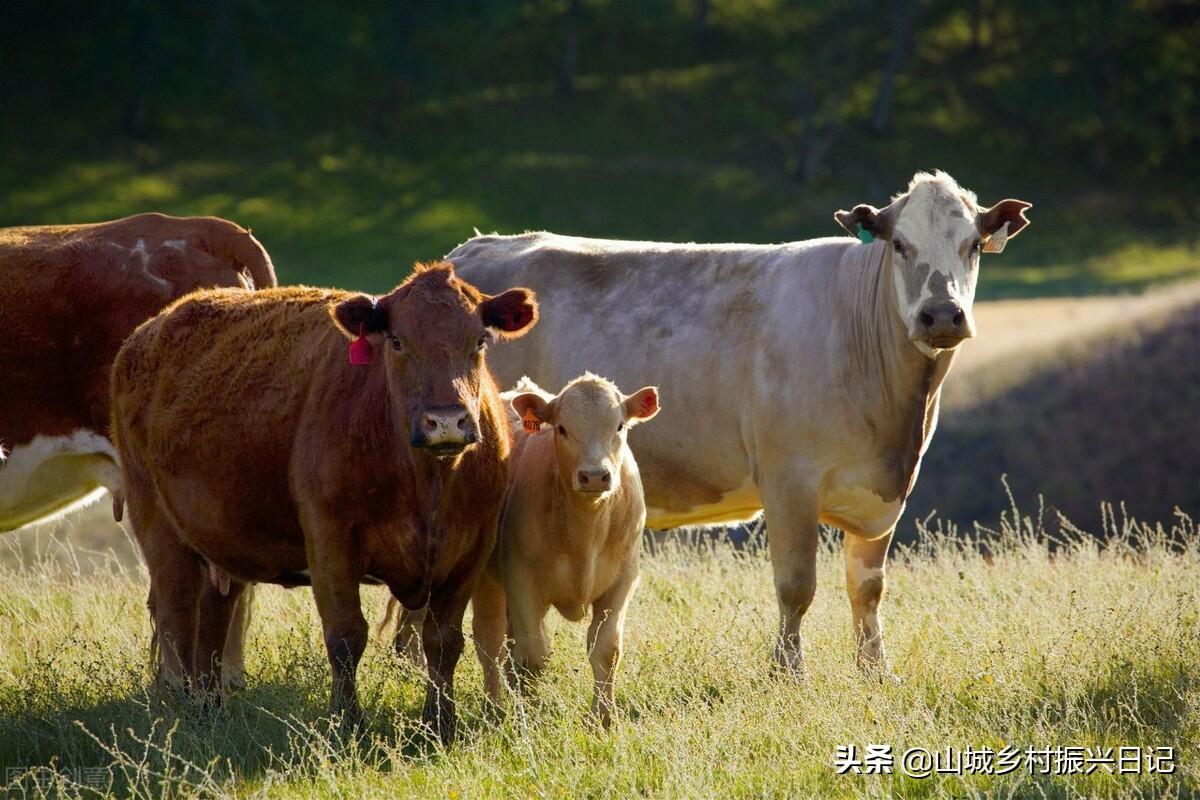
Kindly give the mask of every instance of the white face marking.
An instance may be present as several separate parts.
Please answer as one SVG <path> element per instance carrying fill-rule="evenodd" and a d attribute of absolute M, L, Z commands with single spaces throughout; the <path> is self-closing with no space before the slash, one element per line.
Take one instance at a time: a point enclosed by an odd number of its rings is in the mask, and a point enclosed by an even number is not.
<path fill-rule="evenodd" d="M 162 244 L 166 247 L 179 251 L 183 251 L 186 247 L 186 240 L 164 240 Z"/>
<path fill-rule="evenodd" d="M 971 313 L 978 273 L 978 254 L 972 246 L 979 238 L 973 210 L 954 192 L 937 181 L 919 182 L 910 193 L 893 227 L 893 277 L 899 310 L 912 339 L 920 334 L 918 315 L 928 302 L 945 299 L 956 302 L 966 315 L 968 331 L 974 328 Z M 933 349 L 918 341 L 918 347 L 931 356 Z"/>
<path fill-rule="evenodd" d="M 67 436 L 38 436 L 26 444 L 14 448 L 6 460 L 0 464 L 0 531 L 9 530 L 31 523 L 51 521 L 99 498 L 105 489 L 118 494 L 122 488 L 122 477 L 117 454 L 110 440 L 90 430 L 80 429 Z"/>

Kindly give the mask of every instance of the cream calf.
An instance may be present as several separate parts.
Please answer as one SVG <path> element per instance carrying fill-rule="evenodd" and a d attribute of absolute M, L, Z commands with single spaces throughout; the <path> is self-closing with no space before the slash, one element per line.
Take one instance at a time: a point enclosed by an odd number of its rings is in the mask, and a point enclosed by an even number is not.
<path fill-rule="evenodd" d="M 586 642 L 596 685 L 592 711 L 606 727 L 612 722 L 614 674 L 620 659 L 626 609 L 638 579 L 638 555 L 646 511 L 638 468 L 626 442 L 628 428 L 659 413 L 658 389 L 648 386 L 626 397 L 610 382 L 588 373 L 568 384 L 556 398 L 524 379 L 513 393 L 505 394 L 521 421 L 510 463 L 509 489 L 495 552 L 473 595 L 475 640 L 490 698 L 499 702 L 506 627 L 512 640 L 510 672 L 533 678 L 542 670 L 550 652 L 543 619 L 551 605 L 570 621 L 581 621 L 590 605 L 593 612 Z"/>

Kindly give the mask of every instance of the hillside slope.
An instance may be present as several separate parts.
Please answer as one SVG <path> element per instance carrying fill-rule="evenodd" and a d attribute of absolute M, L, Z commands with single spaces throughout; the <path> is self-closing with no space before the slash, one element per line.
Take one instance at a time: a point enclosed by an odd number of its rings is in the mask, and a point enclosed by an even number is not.
<path fill-rule="evenodd" d="M 1200 284 L 1189 284 L 1138 297 L 1011 301 L 983 304 L 978 308 L 979 341 L 969 343 L 947 386 L 939 429 L 925 459 L 901 532 L 911 536 L 914 523 L 936 509 L 939 516 L 967 526 L 974 520 L 994 520 L 1010 504 L 999 478 L 1005 474 L 1020 507 L 1029 509 L 1042 494 L 1049 509 L 1057 509 L 1086 529 L 1099 528 L 1099 501 L 1124 502 L 1132 513 L 1146 519 L 1168 519 L 1176 506 L 1196 518 L 1200 510 Z"/>

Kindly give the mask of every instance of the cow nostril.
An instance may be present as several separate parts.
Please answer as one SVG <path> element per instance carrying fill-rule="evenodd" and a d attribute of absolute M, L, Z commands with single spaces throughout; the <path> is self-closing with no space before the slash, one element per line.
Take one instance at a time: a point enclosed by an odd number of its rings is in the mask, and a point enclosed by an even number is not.
<path fill-rule="evenodd" d="M 433 432 L 437 430 L 439 426 L 437 420 L 431 416 L 427 416 L 424 420 L 423 424 L 425 429 L 430 432 Z"/>
<path fill-rule="evenodd" d="M 955 312 L 952 321 L 955 327 L 961 327 L 965 319 L 965 313 L 960 309 Z"/>
<path fill-rule="evenodd" d="M 932 327 L 934 323 L 934 319 L 933 315 L 926 311 L 921 311 L 918 318 L 921 324 L 926 328 Z"/>
<path fill-rule="evenodd" d="M 590 481 L 586 473 L 582 471 L 578 471 L 578 479 L 581 484 L 586 484 Z"/>
<path fill-rule="evenodd" d="M 467 432 L 471 427 L 471 421 L 469 415 L 465 414 L 460 416 L 457 422 L 457 426 L 460 431 Z"/>
<path fill-rule="evenodd" d="M 601 477 L 601 481 L 605 484 L 611 484 L 611 474 L 606 471 Z"/>

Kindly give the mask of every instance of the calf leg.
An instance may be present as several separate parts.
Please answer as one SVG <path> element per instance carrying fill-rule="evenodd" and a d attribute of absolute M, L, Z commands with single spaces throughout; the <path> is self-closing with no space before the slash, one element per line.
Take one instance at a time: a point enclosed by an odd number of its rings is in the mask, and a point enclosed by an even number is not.
<path fill-rule="evenodd" d="M 858 667 L 871 668 L 884 663 L 885 656 L 881 625 L 878 615 L 878 607 L 885 588 L 885 569 L 886 557 L 893 534 L 890 530 L 883 538 L 869 540 L 847 533 L 844 540 L 844 549 L 847 589 L 850 602 L 856 642 Z"/>
<path fill-rule="evenodd" d="M 511 656 L 507 664 L 509 675 L 523 692 L 527 692 L 536 681 L 548 661 L 550 649 L 544 626 L 544 618 L 548 608 L 537 591 L 537 584 L 531 575 L 511 574 L 505 577 L 504 583 L 507 599 L 508 623 L 513 642 Z"/>
<path fill-rule="evenodd" d="M 498 705 L 502 700 L 501 683 L 501 667 L 504 656 L 507 617 L 505 592 L 502 584 L 492 575 L 485 572 L 478 580 L 472 597 L 473 617 L 473 630 L 476 652 L 484 672 L 484 686 L 489 698 Z"/>
<path fill-rule="evenodd" d="M 593 613 L 588 632 L 588 654 L 594 677 L 594 695 L 592 705 L 592 713 L 606 729 L 610 726 L 615 709 L 614 698 L 615 673 L 623 651 L 623 633 L 626 613 L 630 599 L 638 581 L 636 565 L 630 565 L 614 586 L 593 603 Z"/>
<path fill-rule="evenodd" d="M 775 651 L 775 662 L 789 672 L 798 673 L 804 668 L 800 624 L 815 595 L 816 583 L 816 558 L 818 543 L 818 511 L 815 496 L 805 488 L 785 481 L 764 486 L 763 494 L 767 533 L 780 619 Z"/>
<path fill-rule="evenodd" d="M 205 692 L 218 692 L 218 697 L 224 686 L 221 673 L 226 644 L 230 636 L 232 622 L 244 596 L 245 584 L 232 580 L 226 585 L 227 593 L 222 594 L 221 589 L 209 580 L 204 582 L 200 593 L 196 645 L 194 655 L 194 672 L 198 689 Z"/>

